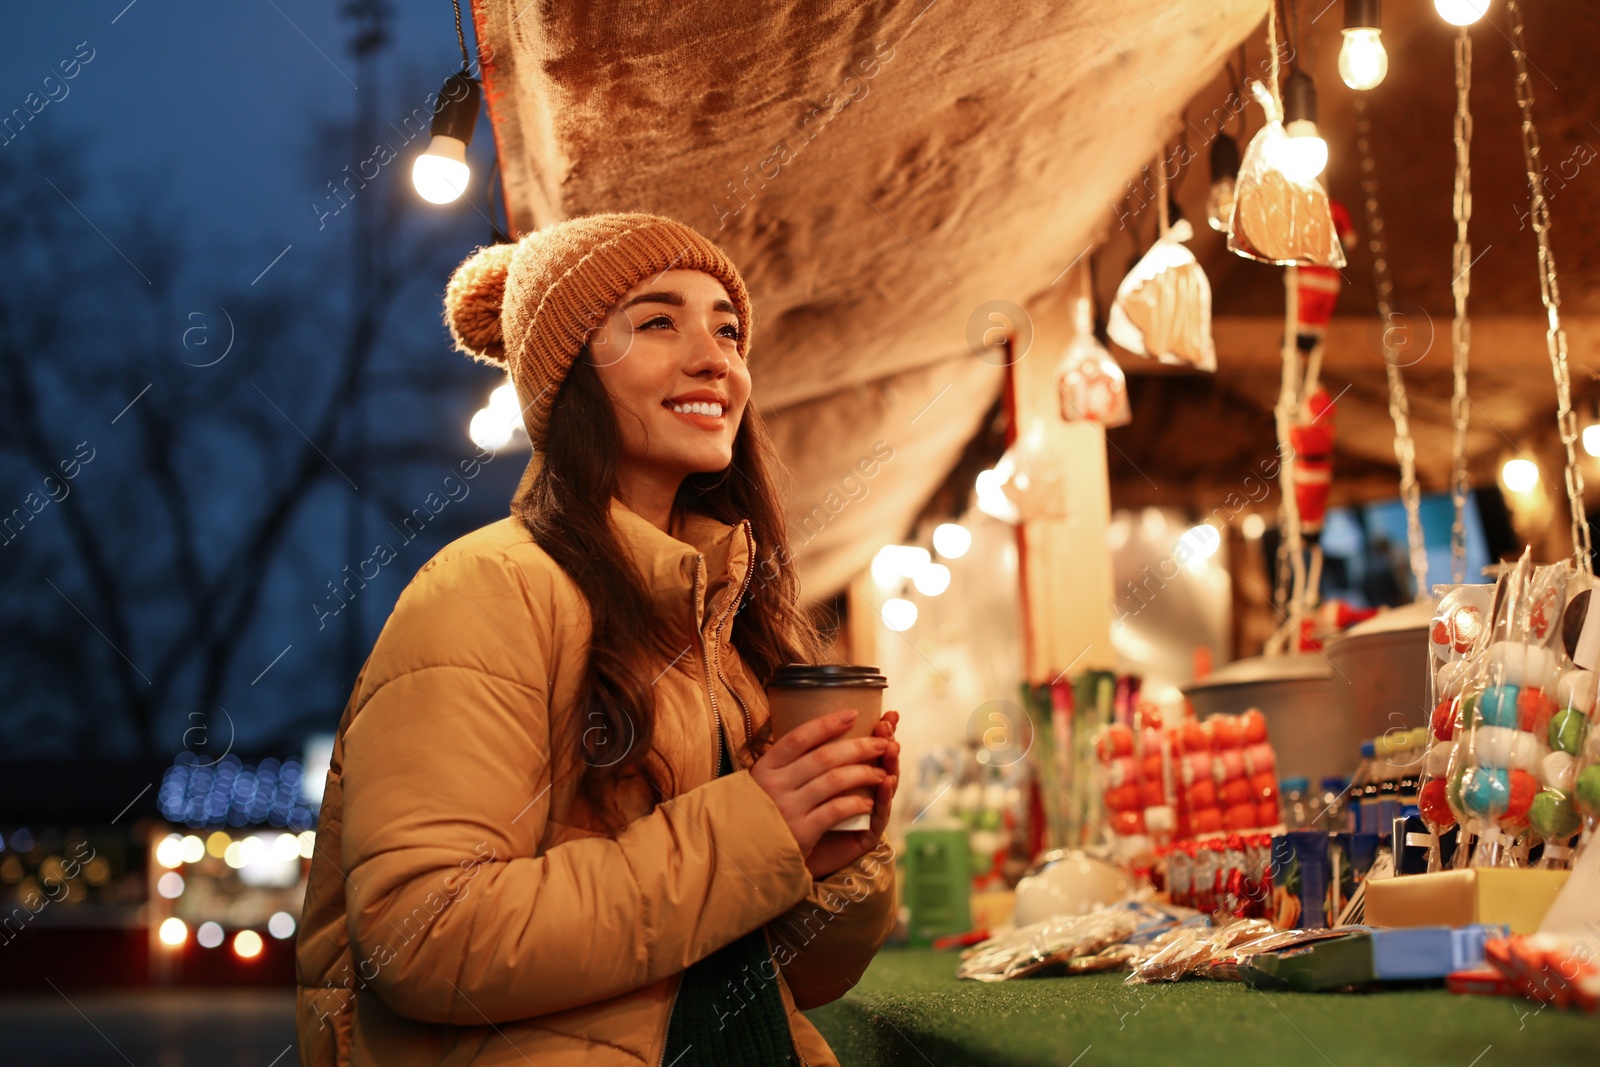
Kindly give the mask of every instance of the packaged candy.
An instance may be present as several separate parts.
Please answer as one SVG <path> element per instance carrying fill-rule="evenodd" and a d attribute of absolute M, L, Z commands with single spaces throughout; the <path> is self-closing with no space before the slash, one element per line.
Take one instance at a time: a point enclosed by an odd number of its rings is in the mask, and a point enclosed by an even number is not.
<path fill-rule="evenodd" d="M 1275 264 L 1309 264 L 1334 268 L 1344 268 L 1347 259 L 1334 222 L 1329 197 L 1315 176 L 1286 170 L 1282 164 L 1290 138 L 1283 127 L 1281 107 L 1264 84 L 1253 80 L 1250 91 L 1263 108 L 1266 122 L 1248 145 L 1239 171 L 1227 244 L 1230 250 L 1245 257 Z"/>
<path fill-rule="evenodd" d="M 1587 726 L 1589 684 L 1581 674 L 1573 674 L 1563 642 L 1567 596 L 1576 574 L 1570 563 L 1535 566 L 1527 552 L 1503 574 L 1497 586 L 1487 642 L 1461 695 L 1463 735 L 1458 742 L 1451 782 L 1459 775 L 1459 808 L 1482 824 L 1472 865 L 1523 865 L 1528 846 L 1535 841 L 1545 843 L 1550 865 L 1567 858 L 1565 842 L 1575 829 L 1569 795 L 1562 787 L 1575 768 L 1560 756 L 1572 756 L 1561 747 L 1575 743 Z"/>
<path fill-rule="evenodd" d="M 1055 370 L 1061 413 L 1065 421 L 1092 421 L 1108 427 L 1125 426 L 1131 419 L 1125 374 L 1110 353 L 1096 338 L 1093 331 L 1092 303 L 1087 294 L 1089 271 L 1081 270 L 1086 292 L 1075 301 L 1075 333 Z"/>
<path fill-rule="evenodd" d="M 1107 332 L 1113 341 L 1134 354 L 1152 357 L 1164 363 L 1182 365 L 1205 371 L 1215 371 L 1216 362 L 1211 323 L 1211 291 L 1208 279 L 1191 251 L 1183 243 L 1194 237 L 1189 221 L 1181 219 L 1163 230 L 1157 240 L 1119 285 L 1108 316 Z"/>

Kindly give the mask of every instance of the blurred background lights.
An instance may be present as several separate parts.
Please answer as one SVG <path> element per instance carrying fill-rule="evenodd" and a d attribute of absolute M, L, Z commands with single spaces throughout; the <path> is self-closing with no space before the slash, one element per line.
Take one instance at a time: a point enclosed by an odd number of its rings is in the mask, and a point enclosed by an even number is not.
<path fill-rule="evenodd" d="M 235 936 L 233 942 L 233 952 L 242 959 L 252 959 L 257 957 L 261 954 L 264 943 L 259 933 L 253 930 L 241 930 Z"/>
<path fill-rule="evenodd" d="M 169 917 L 160 924 L 158 931 L 158 937 L 163 944 L 172 947 L 179 947 L 186 941 L 188 934 L 188 927 L 182 919 L 175 917 Z"/>
<path fill-rule="evenodd" d="M 931 565 L 931 556 L 927 549 L 916 546 L 890 544 L 880 548 L 873 558 L 870 569 L 874 582 L 885 592 L 897 591 L 905 579 L 913 578 Z"/>
<path fill-rule="evenodd" d="M 229 837 L 226 831 L 218 830 L 206 836 L 206 852 L 220 859 L 227 853 L 229 845 L 233 844 L 233 838 Z"/>
<path fill-rule="evenodd" d="M 915 624 L 918 614 L 917 606 L 910 601 L 900 598 L 891 598 L 885 602 L 881 610 L 882 618 L 886 626 L 892 631 L 903 632 Z"/>
<path fill-rule="evenodd" d="M 222 926 L 214 921 L 206 921 L 199 926 L 196 935 L 197 943 L 204 948 L 210 949 L 218 947 L 223 943 L 225 936 Z"/>
<path fill-rule="evenodd" d="M 1600 458 L 1600 421 L 1584 427 L 1581 436 L 1582 445 L 1588 456 Z"/>
<path fill-rule="evenodd" d="M 268 931 L 271 936 L 280 940 L 286 940 L 294 935 L 296 928 L 295 918 L 289 913 L 284 911 L 277 911 L 268 919 Z"/>
<path fill-rule="evenodd" d="M 1516 458 L 1505 462 L 1501 473 L 1503 484 L 1512 492 L 1521 494 L 1531 492 L 1538 484 L 1540 477 L 1538 467 L 1530 460 Z"/>
<path fill-rule="evenodd" d="M 196 835 L 185 835 L 181 841 L 181 854 L 182 862 L 191 864 L 200 862 L 206 854 L 205 842 Z"/>
<path fill-rule="evenodd" d="M 168 871 L 159 878 L 156 885 L 157 893 L 165 899 L 174 899 L 178 897 L 184 892 L 185 884 L 183 876 L 174 871 Z"/>
<path fill-rule="evenodd" d="M 1263 536 L 1266 526 L 1264 518 L 1259 513 L 1250 513 L 1245 516 L 1241 523 L 1241 531 L 1247 539 L 1255 540 Z"/>
<path fill-rule="evenodd" d="M 966 527 L 956 523 L 941 523 L 933 530 L 932 540 L 934 549 L 942 557 L 949 559 L 959 559 L 969 551 L 972 540 L 972 534 Z"/>
<path fill-rule="evenodd" d="M 1467 26 L 1479 20 L 1487 11 L 1490 0 L 1435 0 L 1436 10 L 1445 21 L 1455 26 Z"/>
<path fill-rule="evenodd" d="M 304 776 L 302 764 L 294 759 L 280 761 L 269 757 L 251 766 L 232 753 L 208 763 L 194 753 L 185 751 L 165 771 L 156 797 L 160 813 L 168 822 L 193 828 L 258 825 L 263 823 L 295 832 L 311 827 L 316 815 L 301 796 Z M 207 851 L 219 857 L 227 842 L 213 844 L 215 833 L 206 842 Z"/>
<path fill-rule="evenodd" d="M 308 859 L 313 858 L 315 843 L 315 831 L 307 829 L 298 835 L 299 850 L 301 858 Z"/>
<path fill-rule="evenodd" d="M 180 835 L 176 834 L 169 834 L 163 840 L 159 842 L 155 850 L 155 859 L 160 866 L 168 868 L 176 868 L 184 862 L 184 849 Z"/>
<path fill-rule="evenodd" d="M 913 582 L 917 591 L 926 596 L 936 596 L 942 593 L 950 586 L 951 574 L 949 568 L 941 564 L 931 563 L 913 575 Z"/>

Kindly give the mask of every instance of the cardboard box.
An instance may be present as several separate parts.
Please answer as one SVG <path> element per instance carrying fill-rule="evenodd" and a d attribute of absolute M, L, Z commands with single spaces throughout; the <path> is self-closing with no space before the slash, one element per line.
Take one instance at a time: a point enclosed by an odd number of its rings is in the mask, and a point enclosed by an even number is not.
<path fill-rule="evenodd" d="M 1570 872 L 1529 869 L 1479 868 L 1370 880 L 1366 884 L 1365 922 L 1376 927 L 1465 926 L 1476 924 L 1505 924 L 1514 933 L 1535 933 Z"/>

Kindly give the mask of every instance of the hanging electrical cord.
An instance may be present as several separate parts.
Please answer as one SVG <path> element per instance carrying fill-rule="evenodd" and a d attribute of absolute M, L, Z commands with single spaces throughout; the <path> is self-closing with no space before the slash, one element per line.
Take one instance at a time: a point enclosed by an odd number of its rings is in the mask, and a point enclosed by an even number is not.
<path fill-rule="evenodd" d="M 1516 68 L 1515 84 L 1521 116 L 1521 133 L 1531 201 L 1531 221 L 1537 241 L 1541 299 L 1548 315 L 1547 349 L 1557 390 L 1559 431 L 1566 453 L 1565 481 L 1571 514 L 1571 535 L 1576 565 L 1583 574 L 1592 574 L 1591 536 L 1583 501 L 1584 480 L 1575 449 L 1580 430 L 1572 407 L 1567 338 L 1559 316 L 1560 299 L 1555 263 L 1549 240 L 1550 218 L 1542 173 L 1539 139 L 1532 112 L 1533 98 L 1528 71 L 1522 16 L 1518 0 L 1508 0 L 1507 11 L 1510 21 L 1512 53 Z"/>
<path fill-rule="evenodd" d="M 1470 149 L 1472 134 L 1472 119 L 1469 106 L 1472 52 L 1469 28 L 1459 28 L 1455 45 L 1455 72 L 1457 103 L 1454 121 L 1456 164 L 1453 210 L 1456 228 L 1453 262 L 1454 317 L 1452 322 L 1453 384 L 1451 407 L 1453 428 L 1451 485 L 1453 508 L 1451 543 L 1451 582 L 1461 585 L 1466 579 L 1465 513 L 1469 488 L 1466 448 L 1470 412 L 1467 391 L 1467 376 L 1470 346 L 1470 325 L 1467 309 L 1472 261 L 1468 229 L 1471 213 Z"/>
<path fill-rule="evenodd" d="M 1392 276 L 1389 269 L 1386 229 L 1379 203 L 1376 167 L 1370 141 L 1370 124 L 1366 94 L 1359 94 L 1353 99 L 1357 122 L 1357 146 L 1361 159 L 1361 185 L 1364 197 L 1378 313 L 1382 325 L 1381 338 L 1389 395 L 1389 412 L 1395 428 L 1394 449 L 1400 472 L 1401 496 L 1406 518 L 1407 540 L 1415 597 L 1419 600 L 1429 599 L 1428 564 L 1425 539 L 1420 517 L 1420 493 L 1415 474 L 1415 445 L 1409 422 L 1409 404 L 1398 350 L 1392 341 L 1394 316 Z"/>

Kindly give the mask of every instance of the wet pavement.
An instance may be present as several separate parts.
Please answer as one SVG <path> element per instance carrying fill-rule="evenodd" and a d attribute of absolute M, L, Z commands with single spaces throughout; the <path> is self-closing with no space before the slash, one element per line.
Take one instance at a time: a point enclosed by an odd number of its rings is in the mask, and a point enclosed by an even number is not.
<path fill-rule="evenodd" d="M 0 1059 L 9 1067 L 190 1067 L 298 1067 L 295 1039 L 293 992 L 289 990 L 187 989 L 0 996 L 0 1035 L 5 1035 Z"/>

